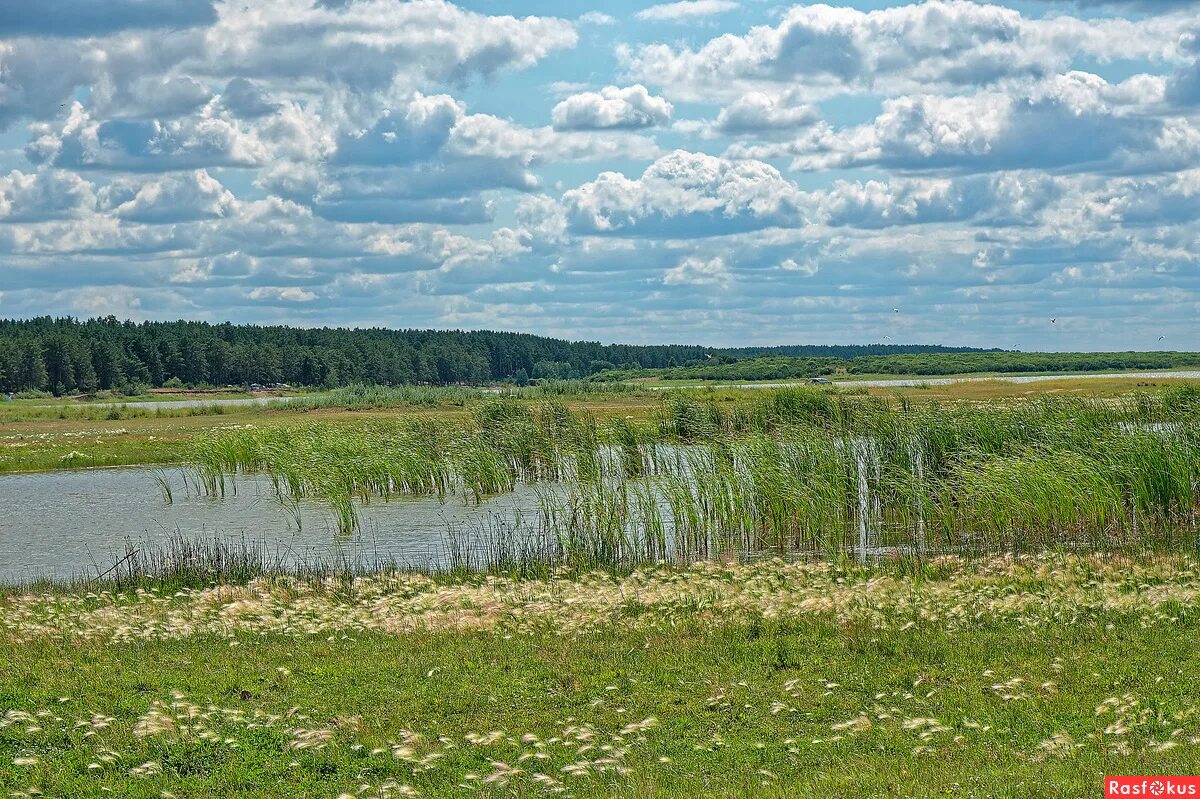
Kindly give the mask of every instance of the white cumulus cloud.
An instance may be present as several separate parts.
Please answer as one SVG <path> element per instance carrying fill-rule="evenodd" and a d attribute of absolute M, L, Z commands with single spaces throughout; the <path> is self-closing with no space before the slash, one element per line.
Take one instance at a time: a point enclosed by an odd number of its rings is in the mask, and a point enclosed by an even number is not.
<path fill-rule="evenodd" d="M 0 223 L 41 222 L 49 220 L 75 217 L 92 210 L 96 201 L 92 184 L 71 172 L 45 169 L 26 174 L 16 169 L 5 176 L 0 176 Z"/>
<path fill-rule="evenodd" d="M 223 218 L 230 213 L 235 203 L 234 196 L 203 169 L 189 173 L 171 175 L 138 183 L 118 182 L 106 187 L 101 194 L 103 204 L 120 218 L 139 223 L 158 224 Z"/>
<path fill-rule="evenodd" d="M 700 153 L 676 151 L 653 162 L 639 178 L 632 180 L 616 172 L 603 172 L 596 180 L 566 192 L 563 199 L 570 227 L 578 233 L 689 238 L 714 236 L 778 226 L 802 225 L 803 194 L 768 163 L 750 160 L 728 160 Z"/>
<path fill-rule="evenodd" d="M 954 0 L 932 0 L 923 3 L 865 11 L 849 7 L 804 4 L 786 11 L 780 24 L 757 26 L 744 35 L 724 34 L 695 49 L 658 43 L 620 50 L 633 78 L 669 89 L 668 96 L 701 101 L 775 87 L 804 88 L 811 96 L 886 90 L 907 91 L 979 86 L 1015 79 L 1038 79 L 1069 67 L 1074 58 L 1177 60 L 1186 58 L 1179 42 L 1196 25 L 1192 15 L 1179 14 L 1135 20 L 1060 16 L 1029 18 L 1012 8 Z"/>
<path fill-rule="evenodd" d="M 637 12 L 636 18 L 646 21 L 668 21 L 677 22 L 710 16 L 738 9 L 739 4 L 730 0 L 681 0 L 681 1 L 655 5 Z"/>
<path fill-rule="evenodd" d="M 721 256 L 705 259 L 691 256 L 684 259 L 676 266 L 665 271 L 662 281 L 664 285 L 721 286 L 728 286 L 732 281 L 732 274 Z"/>
<path fill-rule="evenodd" d="M 665 124 L 670 121 L 673 110 L 672 103 L 662 98 L 651 95 L 645 87 L 639 84 L 624 88 L 608 86 L 596 92 L 585 92 L 568 97 L 554 107 L 552 115 L 555 130 L 565 130 L 641 129 Z"/>

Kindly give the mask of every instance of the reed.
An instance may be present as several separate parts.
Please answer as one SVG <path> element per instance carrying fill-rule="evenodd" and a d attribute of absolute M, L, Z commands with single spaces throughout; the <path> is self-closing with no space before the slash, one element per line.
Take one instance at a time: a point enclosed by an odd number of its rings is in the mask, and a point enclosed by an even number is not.
<path fill-rule="evenodd" d="M 242 585 L 256 579 L 288 576 L 319 580 L 331 578 L 347 579 L 399 570 L 400 565 L 377 558 L 360 555 L 302 552 L 243 538 L 191 538 L 176 536 L 156 544 L 127 541 L 124 551 L 109 562 L 67 579 L 33 581 L 27 584 L 4 588 L 31 591 L 90 593 L 142 590 L 168 591 L 226 585 Z"/>
<path fill-rule="evenodd" d="M 1200 502 L 1200 406 L 1194 392 L 1178 390 L 1113 400 L 1049 399 L 989 406 L 904 403 L 803 388 L 778 391 L 727 403 L 711 392 L 668 392 L 652 427 L 620 419 L 603 424 L 555 399 L 536 401 L 505 395 L 480 401 L 465 421 L 403 418 L 342 425 L 319 423 L 266 430 L 246 428 L 223 432 L 202 444 L 196 455 L 197 482 L 210 494 L 235 488 L 238 473 L 267 473 L 282 501 L 316 498 L 327 501 L 344 533 L 356 530 L 358 505 L 399 495 L 456 496 L 476 503 L 524 484 L 548 484 L 539 519 L 507 527 L 503 551 L 552 563 L 627 564 L 648 560 L 773 554 L 870 557 L 948 552 L 1026 551 L 1044 548 L 1195 548 Z M 527 536 L 532 543 L 517 545 L 513 536 Z"/>
<path fill-rule="evenodd" d="M 477 388 L 454 386 L 441 387 L 404 385 L 398 386 L 364 385 L 356 384 L 319 393 L 272 403 L 280 407 L 307 410 L 334 408 L 360 410 L 403 407 L 435 407 L 445 405 L 462 405 L 484 398 L 488 394 Z"/>
<path fill-rule="evenodd" d="M 192 457 L 196 481 L 203 492 L 216 497 L 236 488 L 236 476 L 247 473 L 268 474 L 281 501 L 314 498 L 326 501 L 335 514 L 340 530 L 348 533 L 358 528 L 356 504 L 399 496 L 437 496 L 457 494 L 477 502 L 512 489 L 521 481 L 597 479 L 600 467 L 600 444 L 596 421 L 586 414 L 576 414 L 559 400 L 532 404 L 508 397 L 495 397 L 480 403 L 473 419 L 466 423 L 415 417 L 347 424 L 314 423 L 267 428 L 241 428 L 220 432 L 199 441 Z"/>

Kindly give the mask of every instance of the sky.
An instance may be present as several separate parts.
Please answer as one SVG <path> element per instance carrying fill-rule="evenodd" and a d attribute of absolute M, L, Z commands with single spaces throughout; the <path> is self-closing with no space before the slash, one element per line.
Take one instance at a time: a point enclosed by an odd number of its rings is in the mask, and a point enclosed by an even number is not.
<path fill-rule="evenodd" d="M 632 1 L 508 0 L 40 0 L 0 3 L 0 317 L 63 315 L 291 324 L 513 330 L 604 342 L 706 344 L 921 343 L 1049 350 L 1200 350 L 1200 3 L 1187 0 L 857 3 L 832 6 L 737 0 Z"/>

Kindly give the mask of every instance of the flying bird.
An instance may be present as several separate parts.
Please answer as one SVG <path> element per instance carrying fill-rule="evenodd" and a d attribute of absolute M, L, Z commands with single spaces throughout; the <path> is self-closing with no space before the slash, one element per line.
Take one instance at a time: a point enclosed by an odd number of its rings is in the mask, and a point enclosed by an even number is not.
<path fill-rule="evenodd" d="M 1165 339 L 1165 335 L 1160 335 L 1158 339 L 1160 341 L 1166 340 Z"/>
<path fill-rule="evenodd" d="M 900 313 L 900 309 L 896 308 L 894 308 L 892 309 L 894 313 Z"/>
<path fill-rule="evenodd" d="M 1055 319 L 1057 318 L 1051 318 L 1050 320 L 1052 324 L 1055 324 L 1057 320 Z"/>

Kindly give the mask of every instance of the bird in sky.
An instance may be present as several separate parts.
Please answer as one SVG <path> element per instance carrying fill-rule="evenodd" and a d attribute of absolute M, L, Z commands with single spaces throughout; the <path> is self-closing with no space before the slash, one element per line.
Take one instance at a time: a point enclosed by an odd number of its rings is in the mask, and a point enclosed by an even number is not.
<path fill-rule="evenodd" d="M 1165 339 L 1165 335 L 1160 335 L 1158 339 L 1160 341 L 1166 340 Z"/>
<path fill-rule="evenodd" d="M 1057 320 L 1055 319 L 1057 318 L 1051 318 L 1050 320 L 1052 324 L 1055 324 Z"/>

